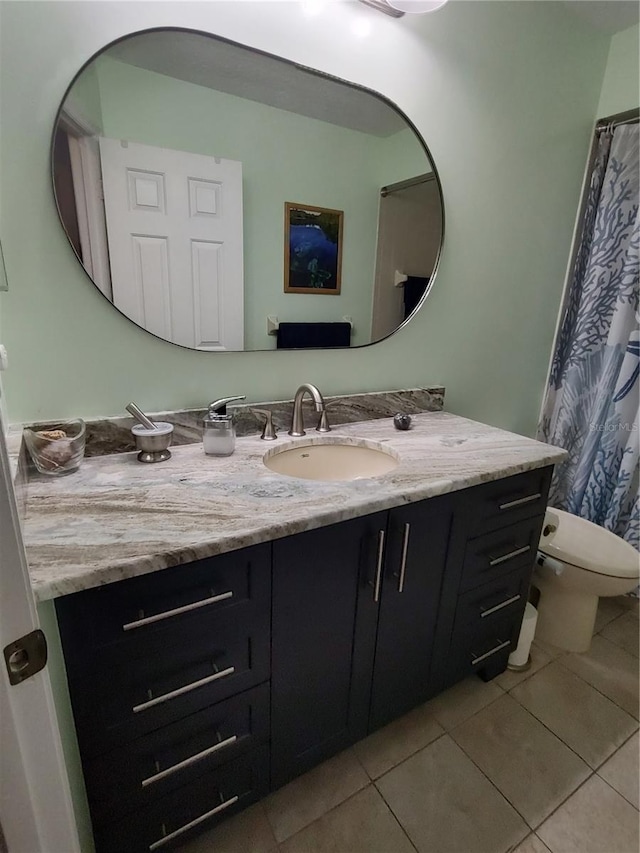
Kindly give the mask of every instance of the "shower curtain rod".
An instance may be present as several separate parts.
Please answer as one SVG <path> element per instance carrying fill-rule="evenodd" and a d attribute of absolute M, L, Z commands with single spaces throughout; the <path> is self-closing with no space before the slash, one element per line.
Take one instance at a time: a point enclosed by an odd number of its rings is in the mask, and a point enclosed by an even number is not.
<path fill-rule="evenodd" d="M 597 120 L 595 132 L 598 134 L 622 125 L 637 123 L 640 119 L 640 108 L 628 111 Z"/>
<path fill-rule="evenodd" d="M 379 194 L 384 197 L 392 193 L 435 180 L 435 175 L 432 173 L 426 173 L 421 175 L 382 187 Z"/>

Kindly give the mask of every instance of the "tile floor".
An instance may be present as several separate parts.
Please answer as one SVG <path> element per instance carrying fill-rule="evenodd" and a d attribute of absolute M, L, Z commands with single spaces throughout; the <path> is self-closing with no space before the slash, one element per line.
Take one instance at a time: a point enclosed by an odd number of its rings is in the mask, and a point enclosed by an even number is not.
<path fill-rule="evenodd" d="M 581 656 L 538 644 L 532 648 L 532 667 L 525 673 L 506 672 L 486 685 L 475 677 L 461 683 L 301 777 L 240 814 L 179 849 L 184 853 L 463 853 L 639 853 L 639 799 L 638 666 L 639 630 L 638 601 L 627 598 L 602 600 L 591 651 Z"/>

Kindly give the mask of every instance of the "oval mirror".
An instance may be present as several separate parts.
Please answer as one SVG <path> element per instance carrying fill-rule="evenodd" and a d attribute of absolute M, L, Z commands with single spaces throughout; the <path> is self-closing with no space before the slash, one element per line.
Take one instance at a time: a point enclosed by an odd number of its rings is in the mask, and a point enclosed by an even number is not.
<path fill-rule="evenodd" d="M 140 32 L 113 43 L 90 60 L 73 80 L 58 112 L 52 142 L 53 183 L 58 212 L 71 245 L 94 284 L 114 307 L 149 333 L 181 346 L 210 351 L 366 345 L 388 336 L 412 314 L 428 292 L 439 255 L 444 225 L 440 184 L 425 145 L 407 118 L 389 102 L 372 92 L 226 40 L 190 30 L 164 29 Z"/>

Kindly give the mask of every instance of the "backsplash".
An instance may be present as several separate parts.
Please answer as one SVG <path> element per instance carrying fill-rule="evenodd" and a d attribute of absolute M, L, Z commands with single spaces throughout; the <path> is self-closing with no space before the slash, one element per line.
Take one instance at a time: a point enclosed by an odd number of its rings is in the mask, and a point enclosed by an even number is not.
<path fill-rule="evenodd" d="M 442 410 L 445 390 L 443 386 L 434 385 L 422 389 L 418 388 L 325 397 L 330 424 L 335 425 L 388 417 L 392 417 L 396 412 L 416 413 Z M 86 457 L 134 451 L 135 443 L 130 431 L 134 421 L 131 417 L 114 417 L 86 421 Z M 287 431 L 291 422 L 292 400 L 254 403 L 229 406 L 227 410 L 236 414 L 236 429 L 239 436 L 254 434 L 262 431 L 264 417 L 254 413 L 252 408 L 270 409 L 273 413 L 273 420 L 278 432 Z M 180 411 L 149 413 L 153 419 L 174 424 L 173 446 L 197 443 L 202 440 L 202 422 L 207 409 L 189 409 Z M 314 429 L 318 418 L 311 401 L 305 400 L 303 410 L 307 429 Z"/>

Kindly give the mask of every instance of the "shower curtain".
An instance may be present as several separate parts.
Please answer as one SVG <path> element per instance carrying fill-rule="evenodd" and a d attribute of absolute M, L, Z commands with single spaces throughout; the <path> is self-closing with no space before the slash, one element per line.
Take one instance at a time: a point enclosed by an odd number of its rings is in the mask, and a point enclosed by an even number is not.
<path fill-rule="evenodd" d="M 634 123 L 601 133 L 590 184 L 576 263 L 566 299 L 564 315 L 551 368 L 538 435 L 539 439 L 568 450 L 568 458 L 556 467 L 549 503 L 611 530 L 638 548 L 640 540 L 638 400 L 639 396 L 640 346 L 638 302 L 640 231 L 638 207 L 640 187 L 639 176 L 639 125 Z"/>

